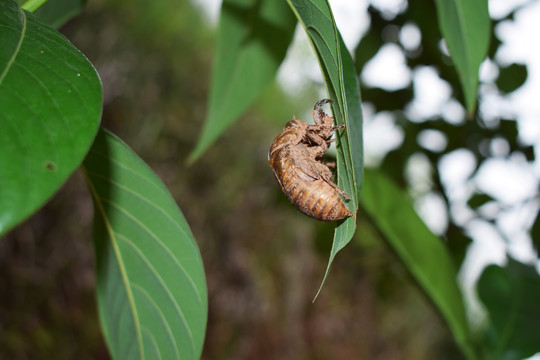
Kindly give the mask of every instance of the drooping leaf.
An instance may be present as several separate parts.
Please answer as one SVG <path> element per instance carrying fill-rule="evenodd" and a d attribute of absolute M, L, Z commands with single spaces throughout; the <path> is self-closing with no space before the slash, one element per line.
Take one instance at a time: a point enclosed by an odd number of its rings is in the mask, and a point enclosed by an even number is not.
<path fill-rule="evenodd" d="M 426 226 L 416 213 L 407 194 L 391 182 L 388 178 L 378 171 L 365 169 L 364 189 L 361 199 L 361 204 L 366 213 L 403 262 L 406 267 L 442 315 L 452 332 L 457 343 L 470 360 L 476 358 L 470 341 L 470 335 L 461 292 L 456 282 L 457 273 L 451 258 L 441 239 L 437 238 Z"/>
<path fill-rule="evenodd" d="M 217 48 L 214 62 L 208 112 L 201 134 L 193 151 L 190 156 L 189 161 L 195 161 L 220 135 L 229 126 L 255 101 L 271 82 L 274 78 L 278 68 L 284 58 L 293 35 L 296 22 L 293 15 L 284 1 L 266 0 L 223 0 L 218 30 Z"/>
<path fill-rule="evenodd" d="M 338 185 L 352 198 L 346 204 L 354 214 L 358 207 L 358 200 L 362 184 L 363 164 L 362 119 L 359 86 L 353 62 L 336 26 L 330 6 L 326 0 L 312 0 L 308 1 L 288 0 L 291 7 L 306 31 L 316 54 L 323 76 L 328 95 L 334 101 L 332 105 L 333 113 L 337 124 L 346 124 L 346 130 L 337 131 L 337 163 Z M 356 219 L 348 218 L 340 223 L 336 228 L 329 262 L 319 292 L 327 277 L 334 257 L 352 238 L 356 229 Z"/>
<path fill-rule="evenodd" d="M 40 21 L 32 14 L 22 10 L 12 1 L 0 1 L 0 143 L 2 147 L 0 154 L 0 234 L 4 233 L 32 214 L 52 196 L 83 160 L 92 143 L 98 128 L 102 109 L 102 94 L 100 80 L 94 68 L 76 48 L 60 34 Z"/>
<path fill-rule="evenodd" d="M 509 258 L 508 263 L 505 267 L 491 265 L 486 268 L 479 279 L 477 286 L 479 298 L 485 305 L 491 320 L 489 324 L 490 358 L 495 359 L 515 360 L 527 358 L 540 351 L 540 334 L 538 330 L 538 319 L 540 319 L 540 277 L 534 266 L 526 265 Z"/>
<path fill-rule="evenodd" d="M 92 148 L 84 163 L 84 170 L 95 204 L 94 235 L 96 254 L 98 304 L 101 323 L 110 352 L 114 359 L 200 359 L 204 337 L 207 315 L 207 294 L 202 260 L 196 243 L 185 219 L 171 196 L 161 181 L 143 161 L 115 136 L 105 131 L 100 131 Z"/>
<path fill-rule="evenodd" d="M 488 11 L 488 0 L 436 0 L 439 27 L 444 37 L 451 56 L 456 67 L 462 86 L 465 98 L 465 103 L 469 112 L 472 113 L 476 105 L 478 82 L 478 74 L 480 65 L 485 58 L 488 50 L 490 37 L 490 19 Z"/>

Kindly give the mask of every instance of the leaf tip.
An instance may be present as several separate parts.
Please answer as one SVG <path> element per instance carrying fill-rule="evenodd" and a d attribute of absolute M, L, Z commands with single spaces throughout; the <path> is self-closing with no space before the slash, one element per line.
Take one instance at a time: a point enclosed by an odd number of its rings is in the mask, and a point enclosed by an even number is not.
<path fill-rule="evenodd" d="M 324 279 L 320 286 L 313 299 L 312 300 L 312 304 L 314 304 L 322 290 L 324 282 Z"/>
<path fill-rule="evenodd" d="M 201 146 L 201 142 L 199 141 L 195 146 L 185 161 L 185 165 L 189 167 L 193 165 L 201 156 L 206 150 L 207 147 L 203 146 Z"/>

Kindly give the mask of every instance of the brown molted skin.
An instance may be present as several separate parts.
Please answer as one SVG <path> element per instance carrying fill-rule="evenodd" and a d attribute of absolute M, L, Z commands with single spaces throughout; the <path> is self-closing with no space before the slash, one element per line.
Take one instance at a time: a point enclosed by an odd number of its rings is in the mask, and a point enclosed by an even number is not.
<path fill-rule="evenodd" d="M 303 213 L 315 219 L 323 221 L 336 221 L 352 216 L 352 212 L 348 209 L 340 195 L 348 198 L 344 191 L 332 182 L 332 174 L 330 170 L 320 159 L 328 149 L 333 132 L 337 127 L 332 126 L 333 118 L 325 114 L 320 106 L 331 101 L 324 98 L 315 105 L 313 114 L 316 125 L 308 125 L 305 121 L 293 119 L 287 123 L 284 129 L 275 139 L 269 151 L 269 163 L 283 192 L 295 207 Z"/>

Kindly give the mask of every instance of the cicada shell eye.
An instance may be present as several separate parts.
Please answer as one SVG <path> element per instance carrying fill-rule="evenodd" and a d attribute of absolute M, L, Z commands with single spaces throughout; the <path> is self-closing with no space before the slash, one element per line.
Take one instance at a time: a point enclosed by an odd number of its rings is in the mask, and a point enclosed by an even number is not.
<path fill-rule="evenodd" d="M 298 126 L 299 124 L 298 120 L 294 119 L 295 120 L 288 121 L 285 126 L 285 128 L 289 128 L 291 127 Z"/>

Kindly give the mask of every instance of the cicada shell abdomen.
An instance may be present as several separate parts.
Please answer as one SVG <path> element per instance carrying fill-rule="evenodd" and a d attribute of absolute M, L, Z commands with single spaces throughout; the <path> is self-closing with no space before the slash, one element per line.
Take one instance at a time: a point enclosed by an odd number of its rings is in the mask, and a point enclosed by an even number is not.
<path fill-rule="evenodd" d="M 274 153 L 270 160 L 270 163 L 274 171 L 275 176 L 283 192 L 292 204 L 301 212 L 315 219 L 328 222 L 340 220 L 354 215 L 347 207 L 336 189 L 321 177 L 315 178 L 304 172 L 302 168 L 309 165 L 316 166 L 315 164 L 303 164 L 298 167 L 298 156 L 295 157 L 295 151 L 287 151 L 290 149 L 284 149 Z M 307 161 L 310 159 L 299 159 L 302 161 Z"/>

